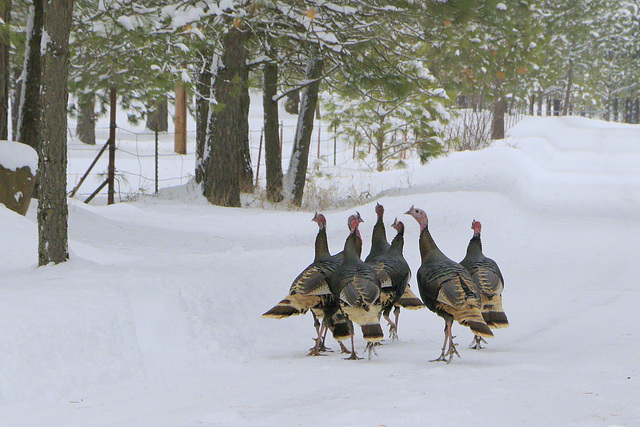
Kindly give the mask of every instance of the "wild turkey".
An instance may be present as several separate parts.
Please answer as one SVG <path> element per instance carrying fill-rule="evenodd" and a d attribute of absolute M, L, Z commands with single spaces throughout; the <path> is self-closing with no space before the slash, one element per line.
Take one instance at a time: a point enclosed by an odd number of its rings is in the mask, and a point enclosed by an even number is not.
<path fill-rule="evenodd" d="M 441 354 L 435 361 L 441 361 L 450 362 L 454 354 L 460 357 L 456 349 L 457 344 L 453 343 L 452 324 L 454 320 L 471 329 L 474 334 L 490 338 L 493 334 L 483 319 L 480 309 L 481 294 L 467 270 L 459 264 L 446 257 L 437 246 L 428 229 L 428 218 L 425 212 L 412 206 L 406 213 L 414 217 L 419 224 L 421 229 L 419 244 L 422 262 L 417 274 L 418 286 L 421 297 L 426 306 L 445 320 L 445 339 Z"/>
<path fill-rule="evenodd" d="M 316 214 L 312 220 L 318 223 L 319 229 L 315 242 L 315 254 L 314 261 L 297 276 L 290 287 L 289 294 L 274 307 L 262 315 L 262 317 L 279 319 L 305 313 L 311 309 L 314 316 L 314 322 L 318 336 L 316 343 L 308 355 L 317 355 L 324 347 L 324 340 L 320 340 L 322 333 L 329 329 L 340 344 L 343 351 L 349 352 L 343 345 L 341 341 L 350 337 L 352 328 L 341 312 L 336 313 L 324 322 L 320 323 L 324 316 L 324 305 L 330 306 L 333 297 L 328 284 L 331 277 L 342 262 L 343 257 L 342 252 L 332 257 L 329 252 L 326 231 L 326 220 L 323 214 Z M 359 218 L 359 216 L 351 216 L 348 225 L 355 218 Z M 355 249 L 361 251 L 361 245 Z"/>
<path fill-rule="evenodd" d="M 391 246 L 388 242 L 386 236 L 386 232 L 383 220 L 384 212 L 384 207 L 377 202 L 375 209 L 377 216 L 377 221 L 373 228 L 371 249 L 369 255 L 365 258 L 365 262 L 368 263 L 375 258 L 388 252 Z"/>
<path fill-rule="evenodd" d="M 485 256 L 482 251 L 481 234 L 481 223 L 474 220 L 471 227 L 475 232 L 469 243 L 465 258 L 459 263 L 468 270 L 472 278 L 480 288 L 482 297 L 481 308 L 483 318 L 489 327 L 493 329 L 504 328 L 509 326 L 508 320 L 502 306 L 502 292 L 504 288 L 504 281 L 500 269 L 495 261 Z M 484 340 L 476 334 L 470 348 L 475 349 L 482 349 L 481 344 Z"/>
<path fill-rule="evenodd" d="M 388 287 L 382 287 L 381 299 L 383 314 L 389 325 L 389 331 L 392 339 L 398 339 L 397 328 L 400 307 L 396 304 L 404 293 L 407 285 L 411 277 L 411 272 L 408 264 L 403 256 L 404 236 L 404 224 L 396 219 L 391 227 L 397 230 L 397 234 L 392 241 L 389 250 L 384 253 L 371 257 L 369 255 L 367 263 L 373 266 L 377 271 L 382 268 L 390 278 Z M 395 313 L 396 317 L 394 323 L 389 317 L 392 308 L 396 307 Z M 379 213 L 379 220 L 381 216 Z"/>
<path fill-rule="evenodd" d="M 339 300 L 341 309 L 350 320 L 360 325 L 362 330 L 363 336 L 368 343 L 367 348 L 370 358 L 375 346 L 383 339 L 383 333 L 379 321 L 381 309 L 380 295 L 382 284 L 381 280 L 374 268 L 361 260 L 357 248 L 361 242 L 361 238 L 358 228 L 361 218 L 352 219 L 350 226 L 352 230 L 345 243 L 343 261 L 329 283 L 332 294 Z M 351 338 L 352 350 L 350 359 L 359 359 L 356 354 L 352 334 Z"/>

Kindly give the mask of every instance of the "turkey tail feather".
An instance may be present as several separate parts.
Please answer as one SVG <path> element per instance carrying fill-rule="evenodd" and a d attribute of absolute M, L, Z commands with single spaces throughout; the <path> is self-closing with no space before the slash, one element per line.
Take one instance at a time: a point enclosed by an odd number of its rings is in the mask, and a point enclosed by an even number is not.
<path fill-rule="evenodd" d="M 263 314 L 262 317 L 267 318 L 274 318 L 279 319 L 302 314 L 302 312 L 291 305 L 291 301 L 285 298 L 281 301 L 275 306 Z"/>
<path fill-rule="evenodd" d="M 493 337 L 493 333 L 483 319 L 480 309 L 474 304 L 469 304 L 466 308 L 462 309 L 453 310 L 449 307 L 440 304 L 440 308 L 452 315 L 456 321 L 462 325 L 470 328 L 474 334 L 484 337 Z"/>
<path fill-rule="evenodd" d="M 292 316 L 293 315 L 305 314 L 309 309 L 315 306 L 323 300 L 320 296 L 308 295 L 290 294 L 271 309 L 262 315 L 262 317 L 269 318 L 276 318 L 278 319 Z"/>
<path fill-rule="evenodd" d="M 509 326 L 509 322 L 505 313 L 502 306 L 502 300 L 501 296 L 497 295 L 490 300 L 483 304 L 482 311 L 482 315 L 484 320 L 490 328 L 497 329 L 501 328 L 505 328 Z"/>
<path fill-rule="evenodd" d="M 371 324 L 361 325 L 361 327 L 364 339 L 369 342 L 376 343 L 382 341 L 383 337 L 383 331 L 381 326 L 378 322 L 377 324 Z"/>
<path fill-rule="evenodd" d="M 425 307 L 421 300 L 413 293 L 407 284 L 405 291 L 396 304 L 406 309 L 413 310 L 417 310 Z"/>

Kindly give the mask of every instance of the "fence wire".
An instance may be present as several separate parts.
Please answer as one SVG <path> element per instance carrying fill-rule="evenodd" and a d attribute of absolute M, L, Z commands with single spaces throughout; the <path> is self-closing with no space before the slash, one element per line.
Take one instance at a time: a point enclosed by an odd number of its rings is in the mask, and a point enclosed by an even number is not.
<path fill-rule="evenodd" d="M 122 201 L 131 199 L 143 194 L 153 194 L 156 186 L 156 173 L 155 132 L 150 131 L 138 132 L 118 126 L 116 133 L 116 184 L 116 196 Z M 363 163 L 353 163 L 361 151 L 368 157 L 357 162 L 372 163 L 370 156 L 375 156 L 375 151 L 371 146 L 354 148 L 349 142 L 341 140 L 327 125 L 315 122 L 309 154 L 309 165 L 316 170 L 327 171 L 333 168 L 362 167 Z M 174 133 L 161 131 L 158 135 L 158 174 L 157 185 L 159 189 L 183 185 L 194 179 L 195 169 L 195 131 L 187 131 L 187 154 L 174 153 Z M 81 143 L 71 134 L 68 157 L 74 160 L 69 164 L 68 177 L 69 192 L 75 187 L 102 146 L 98 144 L 92 147 Z M 260 148 L 262 129 L 250 129 L 249 140 L 253 172 L 260 175 L 254 177 L 254 181 L 259 187 L 265 184 L 266 172 L 264 147 Z M 103 155 L 76 194 L 78 198 L 84 200 L 106 179 L 108 167 L 108 156 Z M 281 123 L 279 131 L 282 153 L 282 166 L 285 171 L 289 163 L 297 125 Z M 525 115 L 519 114 L 508 116 L 505 122 L 505 129 L 510 128 Z M 416 148 L 408 145 L 402 158 L 414 158 L 418 156 Z M 105 127 L 96 129 L 96 135 L 106 141 L 109 129 Z M 102 197 L 107 197 L 106 187 L 98 193 Z"/>

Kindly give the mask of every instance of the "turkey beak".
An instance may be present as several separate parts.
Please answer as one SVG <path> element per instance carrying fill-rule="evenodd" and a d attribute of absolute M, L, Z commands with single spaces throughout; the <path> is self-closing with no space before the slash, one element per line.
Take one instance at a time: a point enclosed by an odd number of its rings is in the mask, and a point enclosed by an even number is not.
<path fill-rule="evenodd" d="M 414 206 L 412 206 L 409 210 L 405 212 L 405 214 L 410 215 L 412 215 L 412 211 L 414 210 Z"/>
<path fill-rule="evenodd" d="M 362 223 L 365 221 L 362 219 L 360 214 L 359 213 L 359 212 L 356 211 L 356 213 L 358 217 L 359 222 Z"/>

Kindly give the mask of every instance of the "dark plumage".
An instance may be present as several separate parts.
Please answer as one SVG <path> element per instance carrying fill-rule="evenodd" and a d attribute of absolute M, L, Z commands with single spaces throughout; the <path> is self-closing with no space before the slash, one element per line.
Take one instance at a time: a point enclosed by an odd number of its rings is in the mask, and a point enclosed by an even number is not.
<path fill-rule="evenodd" d="M 357 248 L 361 243 L 361 238 L 358 228 L 361 218 L 353 219 L 350 225 L 352 230 L 345 243 L 343 261 L 329 283 L 332 294 L 339 300 L 341 309 L 350 320 L 360 325 L 365 339 L 368 343 L 369 358 L 375 345 L 381 341 L 383 337 L 382 329 L 379 322 L 381 307 L 380 297 L 382 282 L 373 267 L 361 261 Z M 350 359 L 357 359 L 353 343 L 353 335 L 352 337 L 352 354 Z"/>
<path fill-rule="evenodd" d="M 262 315 L 262 317 L 273 318 L 283 318 L 306 313 L 310 308 L 314 316 L 314 321 L 318 335 L 315 346 L 311 350 L 310 355 L 317 355 L 320 350 L 324 348 L 324 340 L 320 340 L 323 331 L 331 330 L 334 336 L 340 343 L 342 350 L 346 350 L 341 341 L 350 337 L 352 328 L 342 313 L 331 310 L 331 314 L 325 322 L 321 322 L 325 316 L 325 306 L 330 307 L 333 299 L 329 286 L 330 279 L 342 262 L 343 258 L 342 252 L 333 256 L 329 253 L 326 231 L 326 220 L 323 214 L 316 214 L 312 220 L 318 223 L 319 229 L 315 242 L 315 254 L 314 261 L 299 274 L 293 282 L 287 296 L 271 309 Z M 361 251 L 361 245 L 356 250 Z"/>
<path fill-rule="evenodd" d="M 467 270 L 459 264 L 446 257 L 437 246 L 428 229 L 428 219 L 426 213 L 422 210 L 413 207 L 405 213 L 413 216 L 420 225 L 421 230 L 419 243 L 422 263 L 417 273 L 418 286 L 421 297 L 426 306 L 445 320 L 445 339 L 441 354 L 435 361 L 443 361 L 450 362 L 454 354 L 459 356 L 452 335 L 452 324 L 454 320 L 461 324 L 470 328 L 474 334 L 490 338 L 493 334 L 483 319 L 480 309 L 480 292 Z"/>
<path fill-rule="evenodd" d="M 489 327 L 493 329 L 504 328 L 509 326 L 508 320 L 502 306 L 502 292 L 504 288 L 504 282 L 502 274 L 496 262 L 484 255 L 482 251 L 481 234 L 481 223 L 474 220 L 471 227 L 474 231 L 474 234 L 468 245 L 466 256 L 460 263 L 470 274 L 472 278 L 481 290 L 481 309 L 483 318 Z M 476 335 L 470 348 L 481 349 L 482 338 Z"/>
<path fill-rule="evenodd" d="M 388 251 L 372 257 L 368 257 L 367 263 L 373 266 L 376 270 L 383 269 L 389 278 L 389 286 L 383 286 L 382 289 L 381 299 L 383 314 L 389 325 L 389 329 L 392 339 L 397 339 L 397 327 L 400 307 L 398 303 L 400 299 L 405 293 L 406 288 L 411 276 L 410 268 L 403 255 L 404 237 L 404 224 L 396 219 L 392 226 L 397 230 L 397 234 L 394 238 Z M 389 315 L 393 307 L 395 307 L 395 322 L 391 321 Z"/>
<path fill-rule="evenodd" d="M 365 262 L 368 263 L 375 258 L 386 253 L 390 250 L 391 246 L 388 242 L 386 236 L 386 232 L 383 220 L 384 212 L 384 207 L 377 202 L 375 210 L 377 215 L 377 221 L 374 226 L 372 236 L 372 243 L 369 255 L 365 258 Z"/>

